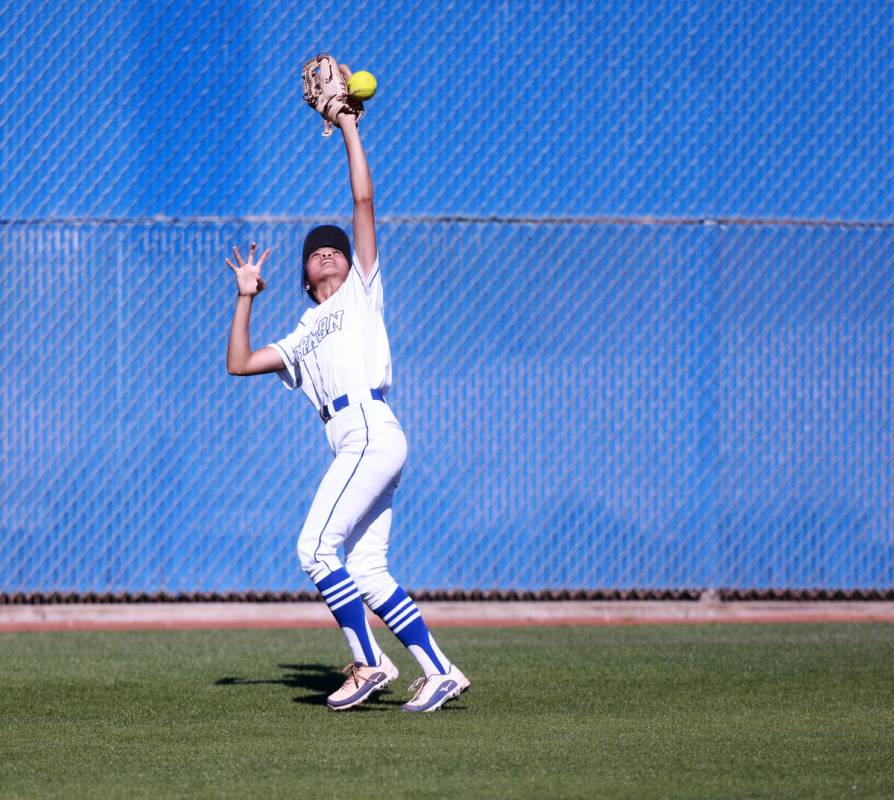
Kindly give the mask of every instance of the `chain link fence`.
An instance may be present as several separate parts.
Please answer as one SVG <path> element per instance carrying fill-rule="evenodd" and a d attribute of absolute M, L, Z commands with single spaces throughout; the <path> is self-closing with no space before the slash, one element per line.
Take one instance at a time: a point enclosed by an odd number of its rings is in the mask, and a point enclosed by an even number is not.
<path fill-rule="evenodd" d="M 379 232 L 396 377 L 391 402 L 408 433 L 411 455 L 397 499 L 392 564 L 400 579 L 415 588 L 468 588 L 890 587 L 894 581 L 892 410 L 894 406 L 894 227 L 383 222 Z M 0 253 L 6 264 L 41 265 L 19 270 L 20 297 L 2 329 L 3 463 L 0 585 L 11 591 L 196 591 L 304 588 L 292 545 L 328 459 L 321 423 L 301 397 L 283 390 L 274 375 L 242 380 L 226 375 L 225 350 L 233 299 L 232 278 L 221 260 L 232 243 L 254 239 L 272 249 L 268 290 L 255 305 L 252 340 L 257 347 L 290 331 L 301 311 L 300 248 L 307 223 L 271 224 L 18 224 L 0 228 Z"/>
<path fill-rule="evenodd" d="M 284 0 L 95 0 L 24 0 L 0 3 L 0 212 L 7 218 L 280 215 L 293 217 L 348 214 L 342 148 L 319 137 L 320 124 L 301 100 L 300 68 L 305 59 L 322 50 L 378 76 L 380 88 L 361 127 L 376 181 L 379 209 L 402 215 L 590 216 L 594 215 L 725 216 L 891 220 L 894 209 L 894 4 L 887 0 L 814 3 L 792 0 L 736 2 L 641 0 L 476 3 L 470 0 L 427 6 L 411 2 L 293 4 Z"/>
<path fill-rule="evenodd" d="M 348 220 L 350 204 L 343 150 L 300 101 L 302 59 L 325 49 L 380 78 L 361 128 L 375 180 L 395 387 L 389 399 L 409 436 L 410 458 L 396 502 L 392 562 L 398 580 L 417 589 L 891 589 L 894 585 L 894 140 L 894 3 L 688 3 L 460 3 L 429 9 L 409 3 L 298 6 L 283 2 L 47 2 L 0 3 L 0 249 L 6 293 L 0 329 L 0 592 L 145 592 L 288 591 L 312 588 L 299 570 L 293 544 L 328 456 L 319 419 L 273 377 L 237 380 L 225 372 L 225 349 L 234 296 L 224 258 L 232 244 L 254 240 L 274 250 L 251 332 L 256 347 L 290 332 L 301 312 L 300 245 L 312 223 Z"/>

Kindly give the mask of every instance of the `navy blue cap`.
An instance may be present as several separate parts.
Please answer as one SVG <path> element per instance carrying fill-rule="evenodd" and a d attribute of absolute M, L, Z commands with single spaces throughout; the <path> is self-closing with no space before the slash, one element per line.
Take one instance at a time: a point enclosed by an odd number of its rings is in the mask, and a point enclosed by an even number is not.
<path fill-rule="evenodd" d="M 352 259 L 352 253 L 350 240 L 346 232 L 340 227 L 333 225 L 322 225 L 312 229 L 307 235 L 304 241 L 302 260 L 302 284 L 310 296 L 316 301 L 312 294 L 307 282 L 306 267 L 310 255 L 316 250 L 322 247 L 330 247 L 339 251 L 344 255 L 350 266 Z"/>

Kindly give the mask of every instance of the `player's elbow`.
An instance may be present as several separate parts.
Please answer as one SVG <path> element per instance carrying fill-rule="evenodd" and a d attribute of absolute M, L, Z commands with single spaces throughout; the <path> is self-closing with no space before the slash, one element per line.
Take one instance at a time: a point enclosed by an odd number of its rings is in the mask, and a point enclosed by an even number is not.
<path fill-rule="evenodd" d="M 365 208 L 372 209 L 373 203 L 372 190 L 367 191 L 362 191 L 354 195 L 354 202 L 355 208 Z"/>
<path fill-rule="evenodd" d="M 244 368 L 240 365 L 228 362 L 227 367 L 228 374 L 232 376 L 243 376 L 246 374 Z"/>

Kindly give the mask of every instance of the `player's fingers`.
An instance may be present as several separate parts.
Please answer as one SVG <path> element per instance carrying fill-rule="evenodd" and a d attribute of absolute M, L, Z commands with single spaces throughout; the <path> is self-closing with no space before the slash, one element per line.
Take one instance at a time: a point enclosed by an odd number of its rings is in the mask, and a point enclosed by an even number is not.
<path fill-rule="evenodd" d="M 240 267 L 245 267 L 245 262 L 240 253 L 237 246 L 233 245 L 233 249 L 236 260 Z"/>
<path fill-rule="evenodd" d="M 228 259 L 225 259 L 226 264 L 230 267 L 233 272 L 238 274 L 238 270 L 236 266 Z"/>
<path fill-rule="evenodd" d="M 257 266 L 260 268 L 265 262 L 269 256 L 271 251 L 268 247 L 262 254 L 258 262 Z"/>
<path fill-rule="evenodd" d="M 339 68 L 343 75 L 346 81 L 350 80 L 351 76 L 352 76 L 352 72 L 349 67 L 345 64 L 339 64 Z"/>

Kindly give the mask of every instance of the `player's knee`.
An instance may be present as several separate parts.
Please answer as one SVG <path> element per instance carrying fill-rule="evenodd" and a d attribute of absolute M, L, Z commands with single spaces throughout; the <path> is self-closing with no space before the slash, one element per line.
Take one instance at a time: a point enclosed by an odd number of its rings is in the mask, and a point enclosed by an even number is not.
<path fill-rule="evenodd" d="M 318 557 L 317 546 L 317 541 L 309 537 L 302 534 L 297 541 L 296 550 L 302 570 L 307 573 L 312 577 L 319 571 L 321 563 Z"/>
<path fill-rule="evenodd" d="M 368 578 L 361 582 L 355 580 L 361 595 L 370 608 L 376 609 L 383 605 L 394 593 L 398 586 L 395 580 L 386 572 L 373 578 Z"/>
<path fill-rule="evenodd" d="M 397 584 L 388 571 L 385 558 L 371 560 L 362 558 L 353 558 L 349 557 L 346 562 L 346 568 L 353 578 L 362 596 L 371 608 L 376 608 L 384 603 L 393 593 L 397 588 Z"/>

